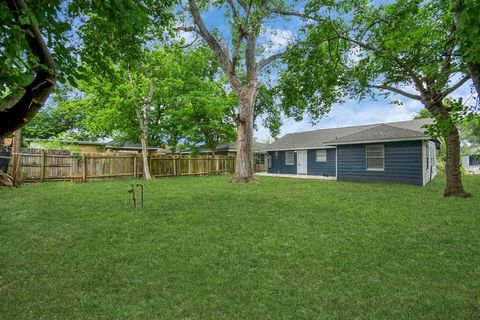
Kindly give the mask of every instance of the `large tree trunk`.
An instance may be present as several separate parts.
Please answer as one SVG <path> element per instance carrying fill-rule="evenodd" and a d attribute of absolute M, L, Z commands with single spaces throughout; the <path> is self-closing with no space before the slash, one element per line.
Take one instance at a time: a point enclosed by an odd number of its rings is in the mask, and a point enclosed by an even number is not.
<path fill-rule="evenodd" d="M 460 167 L 461 167 L 460 152 L 460 142 L 458 129 L 454 127 L 445 135 L 446 149 L 446 161 L 445 166 L 446 180 L 446 184 L 444 192 L 444 196 L 448 196 L 467 197 L 471 195 L 465 191 L 462 183 Z"/>
<path fill-rule="evenodd" d="M 465 191 L 462 183 L 460 167 L 461 167 L 460 150 L 460 143 L 459 132 L 455 125 L 451 120 L 451 116 L 445 105 L 441 101 L 430 104 L 425 104 L 427 108 L 435 117 L 439 117 L 448 124 L 448 130 L 442 131 L 442 135 L 445 141 L 446 147 L 446 161 L 445 165 L 446 183 L 444 192 L 444 196 L 467 197 L 471 195 Z"/>
<path fill-rule="evenodd" d="M 21 150 L 21 129 L 17 129 L 15 133 L 12 146 L 12 170 L 13 184 L 16 188 L 17 187 L 21 184 L 21 172 L 20 168 L 21 154 L 20 156 Z"/>
<path fill-rule="evenodd" d="M 32 52 L 39 60 L 39 64 L 46 65 L 49 69 L 48 71 L 41 69 L 36 70 L 36 74 L 34 79 L 29 85 L 25 87 L 22 96 L 17 100 L 11 97 L 5 99 L 9 105 L 0 106 L 0 137 L 12 132 L 20 128 L 30 121 L 41 108 L 55 86 L 56 80 L 56 69 L 54 61 L 44 40 L 37 25 L 33 23 L 27 23 L 23 21 L 31 21 L 29 14 L 33 14 L 23 0 L 8 0 L 7 3 L 12 14 L 24 32 L 26 40 Z M 25 15 L 29 19 L 22 19 Z"/>
<path fill-rule="evenodd" d="M 253 124 L 254 106 L 256 94 L 256 86 L 252 84 L 253 85 L 248 85 L 242 88 L 238 91 L 239 109 L 239 113 L 237 116 L 237 140 L 236 147 L 237 151 L 235 173 L 232 182 L 237 183 L 247 183 L 255 181 L 254 171 L 253 150 Z"/>
<path fill-rule="evenodd" d="M 148 159 L 148 133 L 143 130 L 142 129 L 141 138 L 142 155 L 143 167 L 144 179 L 149 180 L 153 179 L 152 178 L 150 171 Z"/>

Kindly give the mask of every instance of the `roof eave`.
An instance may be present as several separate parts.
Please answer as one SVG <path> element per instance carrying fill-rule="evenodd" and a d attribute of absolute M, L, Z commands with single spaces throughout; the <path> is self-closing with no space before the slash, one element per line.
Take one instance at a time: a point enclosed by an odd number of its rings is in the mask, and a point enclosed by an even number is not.
<path fill-rule="evenodd" d="M 324 145 L 323 146 L 319 146 L 301 147 L 281 148 L 274 148 L 266 150 L 265 151 L 265 152 L 274 151 L 281 151 L 300 150 L 307 150 L 326 149 L 330 149 L 335 148 L 334 146 Z"/>
<path fill-rule="evenodd" d="M 427 136 L 420 136 L 418 137 L 405 138 L 385 139 L 364 140 L 360 141 L 351 141 L 333 142 L 333 141 L 324 143 L 327 145 L 333 146 L 340 145 L 362 144 L 370 143 L 374 143 L 395 142 L 408 141 L 429 140 L 436 140 L 432 138 Z"/>

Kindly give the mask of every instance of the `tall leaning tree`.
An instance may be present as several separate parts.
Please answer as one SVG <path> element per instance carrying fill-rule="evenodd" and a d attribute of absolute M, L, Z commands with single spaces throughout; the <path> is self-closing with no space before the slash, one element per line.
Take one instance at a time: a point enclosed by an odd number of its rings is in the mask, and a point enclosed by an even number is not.
<path fill-rule="evenodd" d="M 289 63 L 290 69 L 298 71 L 282 74 L 282 83 L 287 84 L 296 83 L 305 90 L 290 92 L 288 88 L 283 91 L 287 97 L 298 95 L 307 100 L 315 95 L 315 87 L 330 82 L 332 91 L 345 97 L 360 98 L 370 96 L 395 94 L 407 99 L 419 101 L 435 118 L 435 126 L 426 129 L 443 137 L 446 142 L 447 151 L 445 168 L 446 176 L 445 196 L 465 197 L 469 195 L 464 189 L 461 176 L 460 147 L 459 133 L 457 126 L 459 115 L 467 110 L 461 110 L 458 103 L 448 104 L 445 99 L 464 85 L 468 85 L 471 77 L 465 62 L 461 57 L 459 43 L 453 23 L 453 17 L 450 1 L 442 0 L 398 0 L 389 4 L 376 6 L 367 1 L 344 1 L 345 7 L 332 9 L 328 26 L 323 17 L 317 17 L 315 11 L 309 11 L 319 0 L 312 0 L 302 15 L 307 17 L 311 22 L 305 30 L 305 38 L 294 48 L 286 59 Z M 317 77 L 310 76 L 317 67 L 319 59 L 332 67 L 332 72 L 324 75 L 316 73 Z M 320 43 L 328 43 L 327 49 L 321 52 L 317 49 Z M 302 97 L 306 91 L 308 97 Z"/>
<path fill-rule="evenodd" d="M 260 74 L 272 63 L 280 59 L 285 51 L 265 55 L 264 45 L 258 40 L 265 35 L 267 23 L 286 19 L 279 14 L 287 9 L 283 1 L 271 1 L 233 0 L 217 1 L 213 4 L 209 5 L 203 2 L 199 3 L 195 0 L 188 0 L 188 10 L 193 24 L 180 27 L 183 31 L 189 31 L 198 33 L 213 51 L 232 89 L 238 97 L 238 111 L 236 116 L 237 136 L 237 153 L 235 173 L 232 182 L 239 183 L 247 183 L 255 180 L 254 175 L 253 149 L 252 149 L 254 125 L 255 103 L 261 80 Z M 201 14 L 202 10 L 216 10 L 217 17 L 224 17 L 222 29 L 227 28 L 226 36 L 220 29 L 208 28 Z"/>

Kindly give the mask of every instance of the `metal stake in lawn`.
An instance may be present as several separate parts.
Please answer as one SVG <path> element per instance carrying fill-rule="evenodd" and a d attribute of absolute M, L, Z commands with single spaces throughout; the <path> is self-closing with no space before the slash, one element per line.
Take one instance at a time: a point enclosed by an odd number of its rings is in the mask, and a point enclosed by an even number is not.
<path fill-rule="evenodd" d="M 141 191 L 141 208 L 145 207 L 144 206 L 144 185 L 142 184 L 132 184 L 130 190 L 127 191 L 130 193 L 132 193 L 132 197 L 133 207 L 136 208 L 136 190 L 135 192 L 136 187 L 140 187 Z"/>

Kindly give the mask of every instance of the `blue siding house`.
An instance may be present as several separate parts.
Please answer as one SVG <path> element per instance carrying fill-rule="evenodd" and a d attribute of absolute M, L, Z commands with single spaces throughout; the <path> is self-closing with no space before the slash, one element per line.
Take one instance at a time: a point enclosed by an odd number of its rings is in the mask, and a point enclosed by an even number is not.
<path fill-rule="evenodd" d="M 386 182 L 410 184 L 424 186 L 436 176 L 436 163 L 437 141 L 428 136 L 425 132 L 424 125 L 432 123 L 432 119 L 420 119 L 408 121 L 331 129 L 324 129 L 313 131 L 288 134 L 277 140 L 267 147 L 268 161 L 268 174 L 305 175 L 318 176 L 328 179 L 347 181 Z"/>

